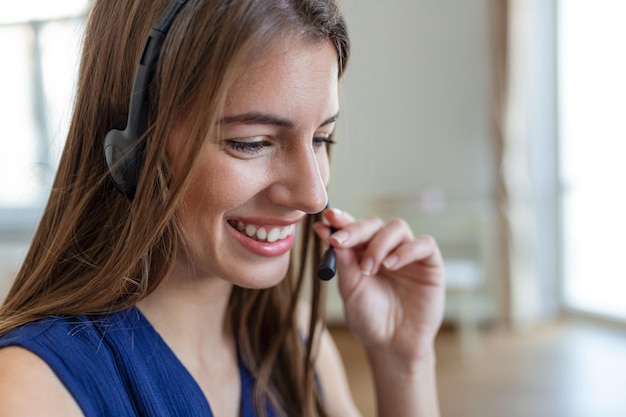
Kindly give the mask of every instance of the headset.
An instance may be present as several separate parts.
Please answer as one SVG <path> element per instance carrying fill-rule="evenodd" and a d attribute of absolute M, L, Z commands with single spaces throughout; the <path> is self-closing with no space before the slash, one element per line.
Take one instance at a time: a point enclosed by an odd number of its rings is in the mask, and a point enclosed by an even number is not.
<path fill-rule="evenodd" d="M 131 96 L 128 115 L 117 118 L 106 135 L 104 141 L 104 152 L 111 179 L 116 188 L 129 200 L 134 199 L 140 173 L 143 163 L 146 140 L 141 140 L 147 129 L 149 90 L 163 43 L 174 19 L 188 0 L 171 0 L 165 10 L 151 30 L 145 43 L 135 75 Z"/>

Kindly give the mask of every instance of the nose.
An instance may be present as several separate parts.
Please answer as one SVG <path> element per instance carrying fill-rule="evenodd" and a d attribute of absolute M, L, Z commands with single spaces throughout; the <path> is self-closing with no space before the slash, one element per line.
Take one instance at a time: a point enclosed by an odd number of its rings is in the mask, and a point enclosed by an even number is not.
<path fill-rule="evenodd" d="M 272 202 L 297 209 L 310 214 L 320 212 L 326 207 L 328 200 L 326 187 L 329 175 L 329 161 L 325 152 L 316 153 L 311 146 L 303 146 L 292 149 L 278 164 L 275 169 L 279 171 L 275 181 L 269 189 L 269 197 Z"/>

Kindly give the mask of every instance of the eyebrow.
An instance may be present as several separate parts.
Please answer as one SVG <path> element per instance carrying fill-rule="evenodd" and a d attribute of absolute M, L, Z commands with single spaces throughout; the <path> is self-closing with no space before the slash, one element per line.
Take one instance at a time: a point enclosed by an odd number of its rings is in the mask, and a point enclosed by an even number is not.
<path fill-rule="evenodd" d="M 291 120 L 278 117 L 273 115 L 260 112 L 249 112 L 247 113 L 238 114 L 221 118 L 218 122 L 219 125 L 232 124 L 237 124 L 270 125 L 292 129 L 295 127 L 295 123 Z M 336 114 L 322 122 L 319 127 L 325 126 L 336 122 L 339 116 L 339 113 Z"/>

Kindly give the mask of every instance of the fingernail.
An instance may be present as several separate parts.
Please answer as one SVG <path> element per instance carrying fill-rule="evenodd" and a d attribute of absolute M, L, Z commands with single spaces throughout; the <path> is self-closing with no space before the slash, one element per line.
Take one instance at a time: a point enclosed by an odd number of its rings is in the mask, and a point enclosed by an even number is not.
<path fill-rule="evenodd" d="M 342 217 L 350 221 L 355 221 L 354 217 L 351 215 L 349 213 L 337 208 L 330 208 L 329 210 L 333 212 L 334 215 L 338 217 Z"/>
<path fill-rule="evenodd" d="M 321 234 L 321 227 L 323 227 L 324 226 L 320 223 L 314 223 L 312 227 L 315 233 L 319 235 Z"/>
<path fill-rule="evenodd" d="M 366 257 L 362 263 L 361 269 L 361 273 L 366 276 L 370 276 L 372 273 L 373 264 L 373 260 L 372 259 L 368 257 L 367 259 Z"/>
<path fill-rule="evenodd" d="M 350 236 L 350 235 L 347 231 L 341 230 L 340 230 L 331 235 L 331 239 L 333 239 L 336 243 L 340 245 L 346 241 L 347 241 Z"/>
<path fill-rule="evenodd" d="M 330 211 L 332 211 L 336 216 L 340 216 L 343 215 L 343 211 L 339 209 L 335 208 L 331 208 Z"/>
<path fill-rule="evenodd" d="M 385 268 L 390 269 L 398 262 L 398 257 L 395 255 L 391 255 L 383 261 L 383 264 Z"/>

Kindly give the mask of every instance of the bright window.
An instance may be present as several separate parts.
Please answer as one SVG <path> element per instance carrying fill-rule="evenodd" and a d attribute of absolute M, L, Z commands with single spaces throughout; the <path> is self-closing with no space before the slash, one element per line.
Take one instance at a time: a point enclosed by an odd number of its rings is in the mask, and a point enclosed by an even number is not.
<path fill-rule="evenodd" d="M 3 2 L 0 6 L 0 55 L 2 59 L 0 70 L 0 113 L 2 120 L 0 124 L 0 179 L 0 228 L 15 221 L 15 212 L 25 212 L 40 207 L 47 197 L 68 128 L 74 97 L 80 46 L 85 16 L 90 0 L 21 0 L 17 2 Z"/>
<path fill-rule="evenodd" d="M 563 300 L 567 308 L 622 320 L 626 320 L 626 73 L 626 55 L 623 50 L 626 37 L 626 2 L 622 0 L 561 0 L 559 15 L 559 57 L 561 160 L 561 173 L 563 192 Z"/>

